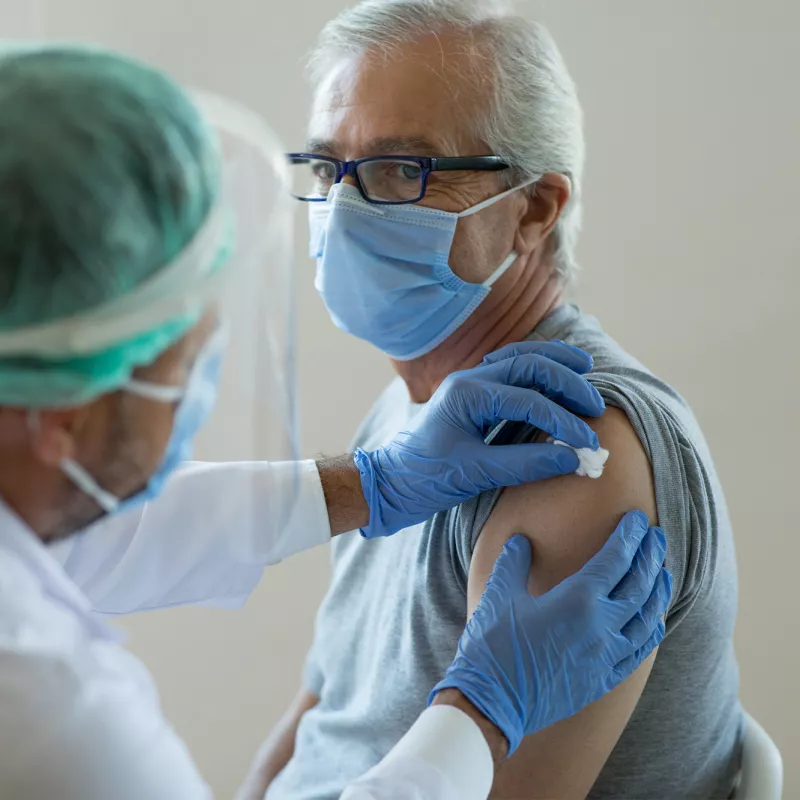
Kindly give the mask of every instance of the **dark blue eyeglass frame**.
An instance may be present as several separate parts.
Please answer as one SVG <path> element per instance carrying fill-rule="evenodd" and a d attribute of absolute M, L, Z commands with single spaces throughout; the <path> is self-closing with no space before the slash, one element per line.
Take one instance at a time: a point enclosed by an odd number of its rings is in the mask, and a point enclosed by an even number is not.
<path fill-rule="evenodd" d="M 511 166 L 499 156 L 431 157 L 386 155 L 366 157 L 348 161 L 343 161 L 322 155 L 309 153 L 288 153 L 287 157 L 291 165 L 304 164 L 311 160 L 324 161 L 333 165 L 336 169 L 336 177 L 331 186 L 341 183 L 345 176 L 352 177 L 362 197 L 369 203 L 379 205 L 391 205 L 412 204 L 420 201 L 425 195 L 430 174 L 435 171 L 503 171 Z M 358 172 L 358 167 L 364 163 L 387 160 L 412 163 L 420 167 L 421 173 L 421 192 L 416 198 L 404 200 L 379 200 L 370 197 L 362 184 Z M 305 197 L 294 195 L 299 200 L 306 202 L 324 202 L 328 197 Z"/>

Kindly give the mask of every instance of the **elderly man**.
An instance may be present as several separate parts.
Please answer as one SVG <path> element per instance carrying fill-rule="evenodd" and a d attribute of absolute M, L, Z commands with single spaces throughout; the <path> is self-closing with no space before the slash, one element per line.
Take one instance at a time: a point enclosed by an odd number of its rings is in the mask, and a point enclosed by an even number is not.
<path fill-rule="evenodd" d="M 594 320 L 563 300 L 574 273 L 584 146 L 577 93 L 554 43 L 542 27 L 479 0 L 368 0 L 326 25 L 312 62 L 315 92 L 307 152 L 293 154 L 300 198 L 310 201 L 312 255 L 318 260 L 317 285 L 336 325 L 387 352 L 399 377 L 379 399 L 357 435 L 356 444 L 371 449 L 403 429 L 449 373 L 478 363 L 491 350 L 520 340 L 562 339 L 594 355 L 593 381 L 610 408 L 592 426 L 611 455 L 601 479 L 572 476 L 483 495 L 390 540 L 366 542 L 355 534 L 333 543 L 333 583 L 320 610 L 302 691 L 260 756 L 260 776 L 269 800 L 334 799 L 348 780 L 378 761 L 411 725 L 449 661 L 503 542 L 519 531 L 532 541 L 534 556 L 529 585 L 540 594 L 580 568 L 600 547 L 623 512 L 640 506 L 664 528 L 675 586 L 662 646 L 622 686 L 575 716 L 529 738 L 497 773 L 493 796 L 507 798 L 729 798 L 736 782 L 741 720 L 732 638 L 738 597 L 734 545 L 723 493 L 699 426 L 682 398 L 615 343 Z M 505 425 L 489 434 L 497 444 L 528 441 L 542 434 L 524 425 Z"/>

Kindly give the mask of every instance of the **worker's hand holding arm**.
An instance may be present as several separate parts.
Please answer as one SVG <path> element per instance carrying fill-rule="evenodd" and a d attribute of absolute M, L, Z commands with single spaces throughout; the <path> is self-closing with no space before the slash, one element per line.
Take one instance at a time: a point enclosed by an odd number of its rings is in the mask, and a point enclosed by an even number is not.
<path fill-rule="evenodd" d="M 490 355 L 477 367 L 449 375 L 417 418 L 388 445 L 371 452 L 357 451 L 354 458 L 344 457 L 319 464 L 333 534 L 360 528 L 366 538 L 390 535 L 491 489 L 531 482 L 576 471 L 579 459 L 571 449 L 543 443 L 490 447 L 483 439 L 490 429 L 504 420 L 528 423 L 573 447 L 598 449 L 597 435 L 574 414 L 594 417 L 602 414 L 605 405 L 597 390 L 580 375 L 590 371 L 593 361 L 587 353 L 561 342 L 526 342 L 508 346 Z"/>
<path fill-rule="evenodd" d="M 341 800 L 485 800 L 491 788 L 494 766 L 517 749 L 521 739 L 578 712 L 629 677 L 663 639 L 663 619 L 671 594 L 671 578 L 664 566 L 666 540 L 658 528 L 648 528 L 645 515 L 635 512 L 626 515 L 602 550 L 577 573 L 537 599 L 527 591 L 531 555 L 530 544 L 522 535 L 510 539 L 499 558 L 482 597 L 462 636 L 455 660 L 431 695 L 432 705 L 383 761 L 344 793 Z"/>

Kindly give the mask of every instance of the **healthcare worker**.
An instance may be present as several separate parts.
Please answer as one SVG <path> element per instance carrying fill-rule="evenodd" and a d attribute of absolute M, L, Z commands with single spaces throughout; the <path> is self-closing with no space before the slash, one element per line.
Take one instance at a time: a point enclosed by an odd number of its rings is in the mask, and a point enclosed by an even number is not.
<path fill-rule="evenodd" d="M 560 343 L 514 346 L 447 380 L 408 430 L 377 450 L 320 462 L 267 461 L 265 455 L 293 455 L 289 267 L 291 221 L 280 149 L 257 116 L 208 96 L 195 103 L 158 71 L 111 54 L 74 48 L 41 48 L 0 54 L 0 798 L 185 800 L 209 796 L 188 753 L 162 715 L 152 679 L 100 616 L 188 603 L 239 606 L 257 584 L 265 566 L 353 528 L 367 538 L 390 535 L 486 489 L 572 472 L 579 462 L 573 449 L 599 446 L 588 426 L 571 413 L 598 415 L 603 403 L 580 374 L 591 367 L 587 355 Z M 522 737 L 572 714 L 625 679 L 659 643 L 670 589 L 663 534 L 636 511 L 625 517 L 607 544 L 585 568 L 540 599 L 525 589 L 531 550 L 522 536 L 509 541 L 429 707 L 386 760 L 345 792 L 345 798 L 467 800 L 487 797 L 495 764 L 516 748 Z M 484 432 L 504 419 L 529 421 L 569 445 L 537 444 L 491 448 L 483 443 Z M 226 377 L 209 427 L 221 448 L 253 456 L 251 461 L 185 464 L 196 434 L 214 407 L 221 373 Z"/>

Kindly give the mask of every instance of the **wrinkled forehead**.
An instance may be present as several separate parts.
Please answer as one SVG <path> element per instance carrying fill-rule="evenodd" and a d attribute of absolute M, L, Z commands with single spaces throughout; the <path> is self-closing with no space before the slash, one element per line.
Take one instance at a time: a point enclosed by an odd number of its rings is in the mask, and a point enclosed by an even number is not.
<path fill-rule="evenodd" d="M 444 37 L 431 36 L 385 53 L 372 50 L 361 55 L 348 57 L 336 63 L 316 91 L 309 127 L 309 145 L 313 150 L 345 160 L 372 155 L 395 154 L 441 156 L 487 154 L 486 145 L 476 138 L 474 122 L 486 95 L 486 81 L 474 80 L 476 71 L 462 44 Z"/>

